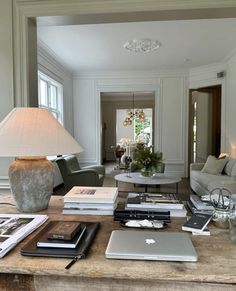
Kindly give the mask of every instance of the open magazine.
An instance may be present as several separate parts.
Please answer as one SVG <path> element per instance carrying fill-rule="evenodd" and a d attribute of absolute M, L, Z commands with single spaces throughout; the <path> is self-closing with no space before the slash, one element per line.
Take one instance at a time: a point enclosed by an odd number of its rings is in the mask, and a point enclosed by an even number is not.
<path fill-rule="evenodd" d="M 31 233 L 41 225 L 48 219 L 47 215 L 15 214 L 0 214 L 0 258 L 1 258 L 27 236 Z"/>

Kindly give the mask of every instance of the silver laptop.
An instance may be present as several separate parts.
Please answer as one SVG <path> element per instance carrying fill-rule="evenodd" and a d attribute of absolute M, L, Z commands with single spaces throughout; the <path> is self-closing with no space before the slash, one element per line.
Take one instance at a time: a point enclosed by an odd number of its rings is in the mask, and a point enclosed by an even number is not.
<path fill-rule="evenodd" d="M 167 232 L 141 231 L 121 231 L 117 230 L 112 232 L 109 240 L 105 254 L 106 258 L 115 259 L 124 259 L 147 260 L 179 261 L 190 261 L 195 262 L 198 258 L 197 254 L 190 238 L 187 233 Z"/>

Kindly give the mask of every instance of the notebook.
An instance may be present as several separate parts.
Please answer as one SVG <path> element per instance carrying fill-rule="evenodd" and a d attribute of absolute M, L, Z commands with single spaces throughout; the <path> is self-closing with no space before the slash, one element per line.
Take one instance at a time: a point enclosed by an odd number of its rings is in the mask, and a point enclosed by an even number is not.
<path fill-rule="evenodd" d="M 198 257 L 195 249 L 190 238 L 186 233 L 168 232 L 140 231 L 113 231 L 110 237 L 105 254 L 106 258 L 113 259 L 126 259 L 143 260 L 178 261 L 188 261 L 193 262 L 197 261 Z"/>
<path fill-rule="evenodd" d="M 100 223 L 94 222 L 81 222 L 81 226 L 83 229 L 86 225 L 86 230 L 76 248 L 57 248 L 41 247 L 37 247 L 37 243 L 41 238 L 46 231 L 50 230 L 55 221 L 51 221 L 31 240 L 21 249 L 21 254 L 27 256 L 36 256 L 55 257 L 74 258 L 81 259 L 85 257 L 92 243 L 99 228 Z"/>

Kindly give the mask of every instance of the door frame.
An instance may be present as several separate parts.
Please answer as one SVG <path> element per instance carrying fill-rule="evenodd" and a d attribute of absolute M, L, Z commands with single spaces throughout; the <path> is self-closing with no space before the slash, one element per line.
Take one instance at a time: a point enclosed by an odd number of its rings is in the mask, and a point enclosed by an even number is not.
<path fill-rule="evenodd" d="M 192 93 L 195 91 L 201 92 L 212 93 L 213 95 L 213 99 L 218 99 L 217 102 L 220 100 L 220 104 L 221 116 L 219 120 L 213 120 L 214 127 L 217 128 L 217 125 L 220 125 L 220 153 L 222 150 L 222 85 L 220 84 L 218 85 L 209 86 L 205 87 L 202 87 L 194 89 L 189 89 L 189 120 L 188 125 L 189 123 L 188 130 L 188 169 L 190 169 L 191 158 L 192 154 L 192 146 L 193 136 L 192 125 L 193 127 L 192 120 L 193 115 L 192 104 Z M 214 102 L 212 106 L 216 106 L 214 103 L 216 102 Z"/>

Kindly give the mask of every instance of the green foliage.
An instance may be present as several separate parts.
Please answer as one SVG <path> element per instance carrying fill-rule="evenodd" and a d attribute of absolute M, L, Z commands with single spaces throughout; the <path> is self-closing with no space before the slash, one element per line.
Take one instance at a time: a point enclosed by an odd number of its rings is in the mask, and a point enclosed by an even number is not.
<path fill-rule="evenodd" d="M 135 154 L 135 159 L 138 164 L 145 168 L 156 168 L 161 162 L 162 164 L 162 153 L 160 152 L 154 152 L 152 147 L 145 147 L 141 149 L 138 149 Z"/>
<path fill-rule="evenodd" d="M 142 132 L 143 134 L 143 130 L 148 127 L 150 126 L 150 120 L 148 119 L 144 119 L 146 120 L 142 121 L 138 119 L 136 119 L 135 122 L 135 137 L 139 136 Z"/>

